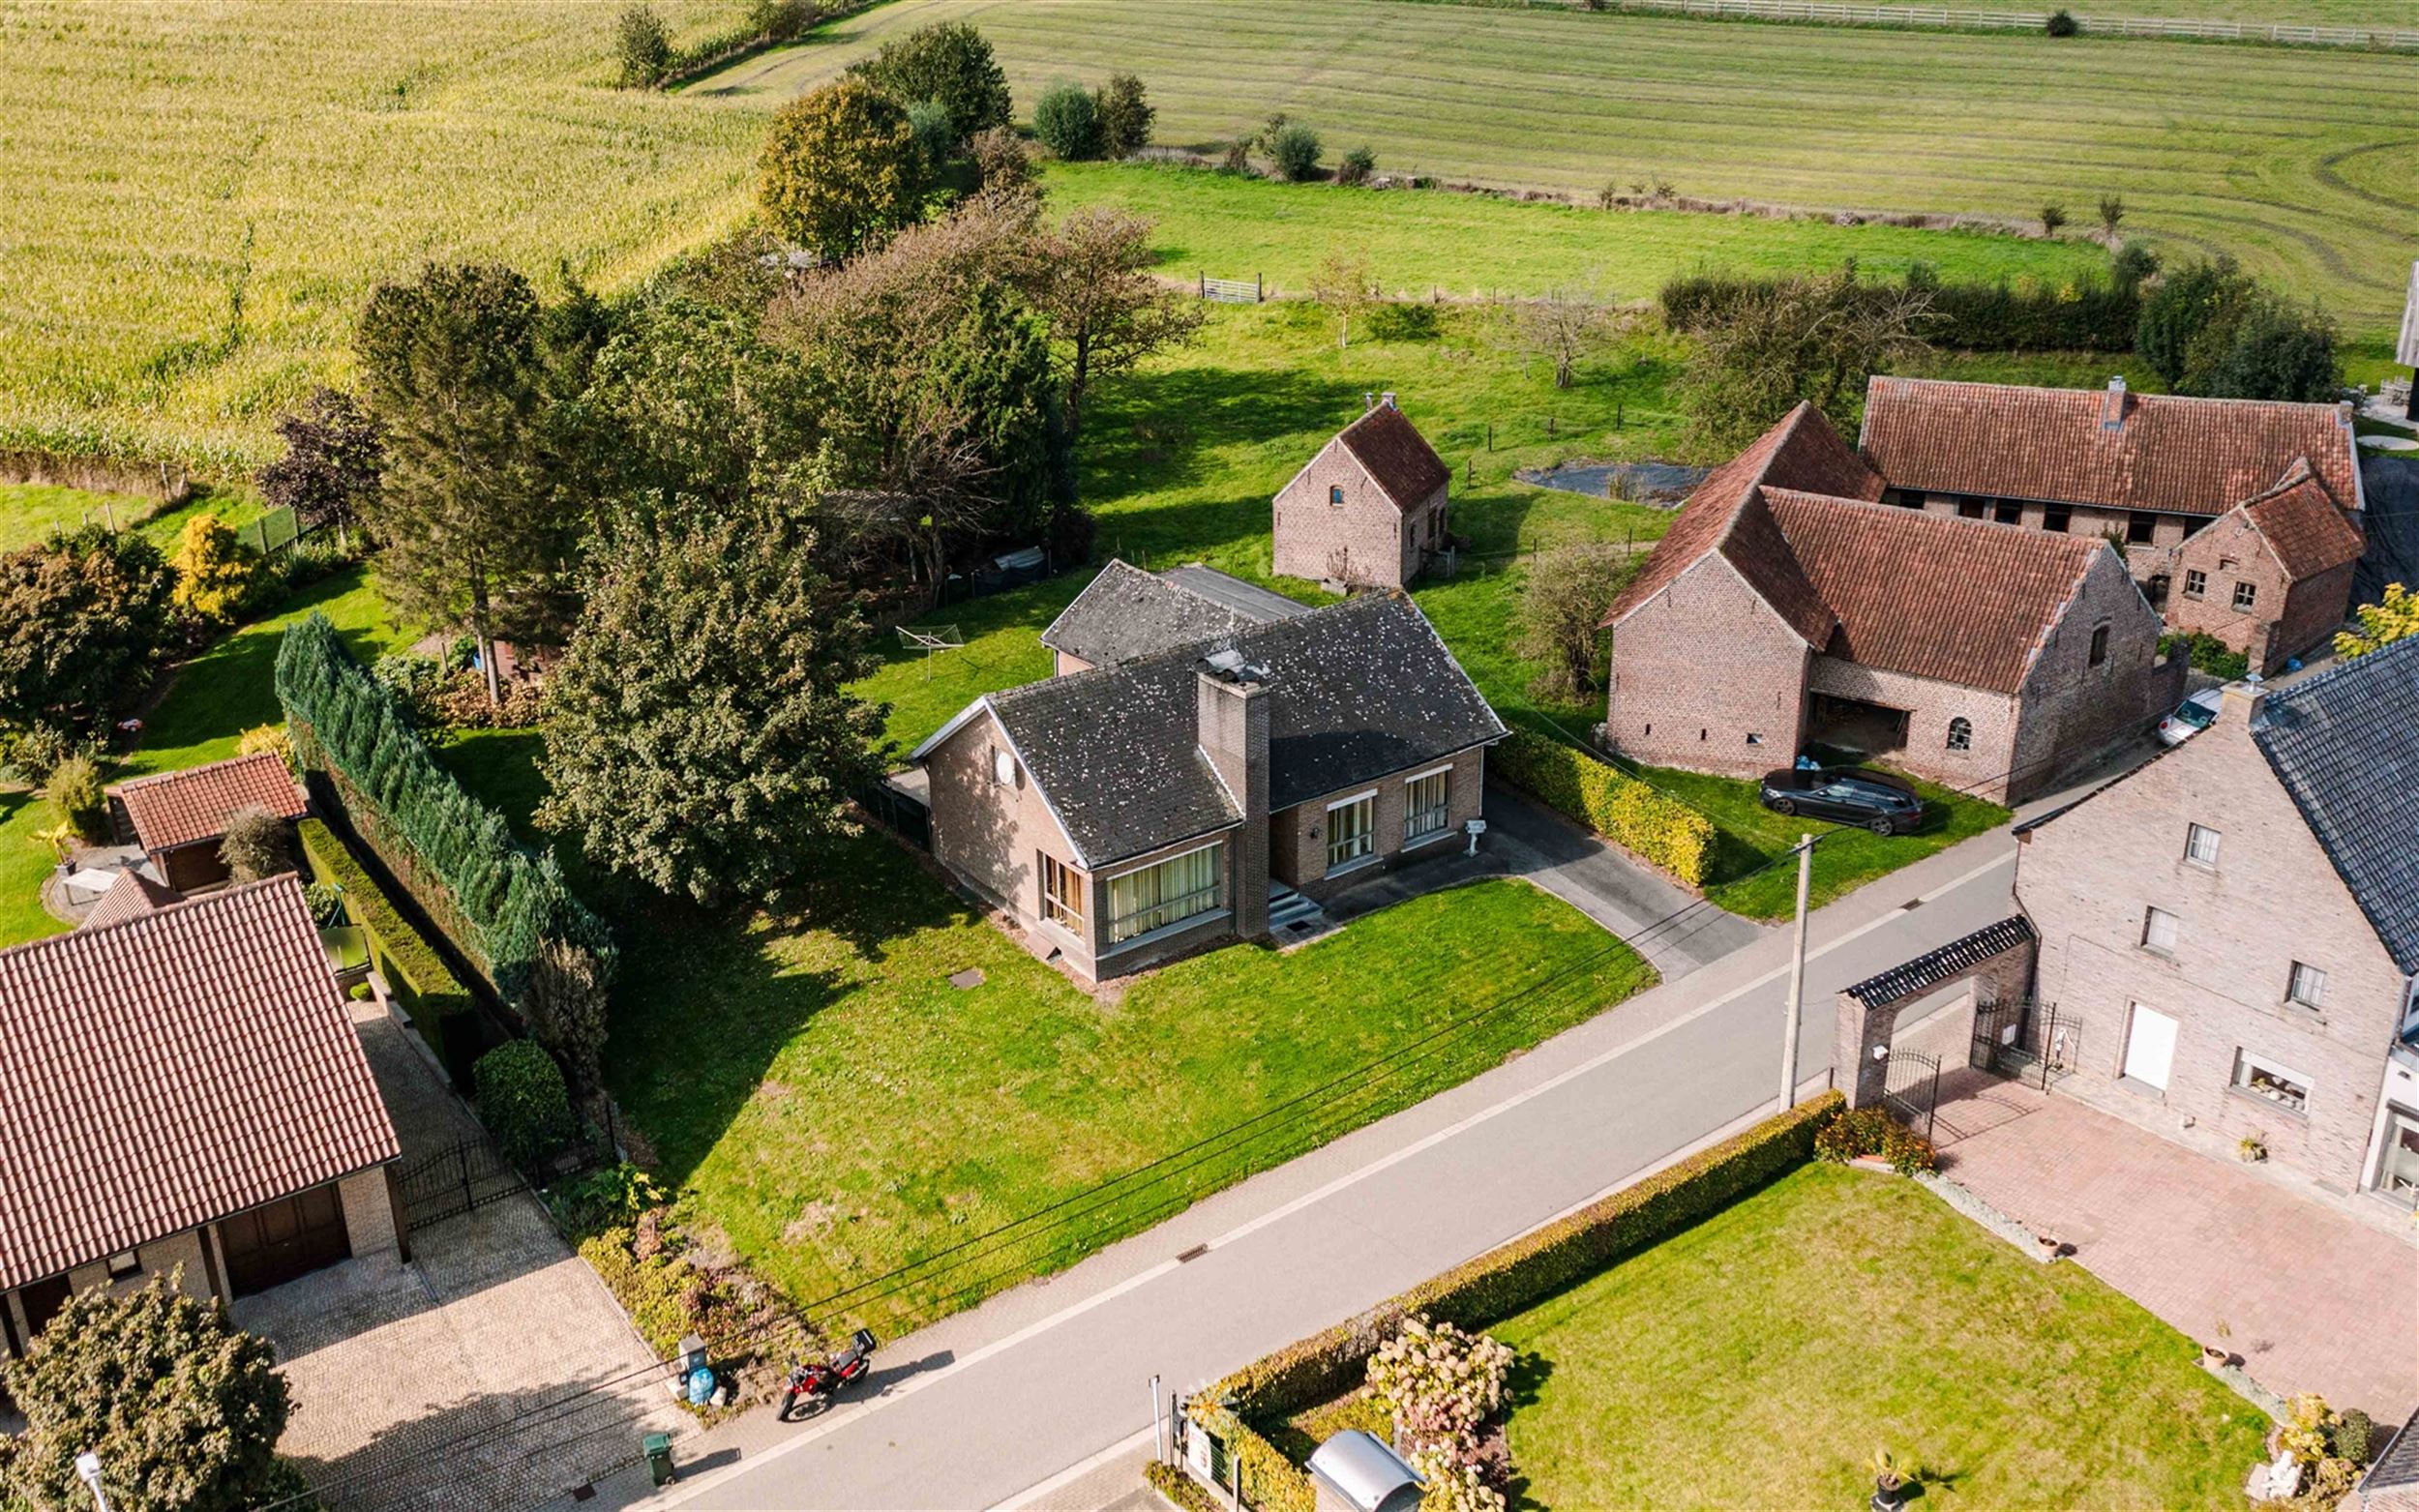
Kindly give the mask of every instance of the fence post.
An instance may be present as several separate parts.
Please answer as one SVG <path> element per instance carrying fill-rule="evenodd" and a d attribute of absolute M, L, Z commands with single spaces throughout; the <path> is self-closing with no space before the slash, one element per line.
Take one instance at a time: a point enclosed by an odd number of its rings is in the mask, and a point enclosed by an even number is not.
<path fill-rule="evenodd" d="M 1207 300 L 1207 278 L 1205 269 L 1199 273 L 1199 294 L 1202 299 Z"/>
<path fill-rule="evenodd" d="M 1265 279 L 1263 274 L 1255 272 L 1255 304 L 1265 302 Z"/>
<path fill-rule="evenodd" d="M 471 1181 L 468 1157 L 471 1141 L 463 1141 L 457 1143 L 456 1150 L 459 1173 L 464 1197 L 465 1212 L 475 1207 L 473 1185 Z"/>

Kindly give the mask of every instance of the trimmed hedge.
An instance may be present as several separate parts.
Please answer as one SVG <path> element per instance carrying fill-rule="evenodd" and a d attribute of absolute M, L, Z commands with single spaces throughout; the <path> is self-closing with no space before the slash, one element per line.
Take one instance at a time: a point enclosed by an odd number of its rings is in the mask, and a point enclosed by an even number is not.
<path fill-rule="evenodd" d="M 433 948 L 400 913 L 392 902 L 323 820 L 306 817 L 297 826 L 302 850 L 313 879 L 341 888 L 346 917 L 364 932 L 374 965 L 433 1048 L 441 1048 L 435 1022 L 469 1011 L 473 1005 L 471 995 Z"/>
<path fill-rule="evenodd" d="M 1926 264 L 1915 267 L 1901 286 L 1875 281 L 1859 284 L 1878 297 L 1893 296 L 1900 286 L 1929 295 L 1932 319 L 1919 334 L 1937 347 L 1972 350 L 2082 350 L 2123 352 L 2134 350 L 2141 302 L 2135 283 L 2089 275 L 2056 286 L 2032 281 L 1941 282 Z M 1741 298 L 1772 290 L 1781 282 L 1777 277 L 1703 272 L 1675 277 L 1663 285 L 1659 297 L 1666 325 L 1674 331 L 1693 331 L 1719 317 Z"/>
<path fill-rule="evenodd" d="M 522 1007 L 549 940 L 559 940 L 595 958 L 600 983 L 610 983 L 615 952 L 606 926 L 571 894 L 552 854 L 538 856 L 519 846 L 504 816 L 468 794 L 432 756 L 398 698 L 349 656 L 328 618 L 315 611 L 285 632 L 276 663 L 276 689 L 302 762 L 328 771 L 357 831 L 472 965 L 484 973 L 506 1001 Z"/>
<path fill-rule="evenodd" d="M 1782 1113 L 1548 1226 L 1448 1271 L 1341 1324 L 1276 1351 L 1210 1385 L 1193 1400 L 1192 1419 L 1220 1438 L 1242 1478 L 1244 1499 L 1263 1512 L 1315 1512 L 1315 1491 L 1307 1475 L 1251 1425 L 1251 1420 L 1286 1416 L 1343 1394 L 1360 1384 L 1369 1355 L 1415 1313 L 1477 1333 L 1723 1208 L 1812 1158 L 1816 1135 L 1845 1105 L 1836 1090 Z"/>
<path fill-rule="evenodd" d="M 576 1129 L 564 1076 L 551 1055 L 532 1040 L 515 1040 L 485 1052 L 475 1064 L 473 1078 L 478 1113 L 508 1159 L 523 1167 L 534 1166 L 557 1154 L 570 1141 Z"/>
<path fill-rule="evenodd" d="M 1497 774 L 1607 839 L 1659 866 L 1692 888 L 1703 884 L 1715 845 L 1716 827 L 1702 813 L 1574 747 L 1522 729 L 1496 746 L 1492 758 Z"/>

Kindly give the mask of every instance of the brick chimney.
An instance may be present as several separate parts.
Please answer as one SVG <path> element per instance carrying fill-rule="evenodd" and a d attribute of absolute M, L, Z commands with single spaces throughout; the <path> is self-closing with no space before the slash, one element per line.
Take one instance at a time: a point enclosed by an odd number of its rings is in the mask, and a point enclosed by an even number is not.
<path fill-rule="evenodd" d="M 2121 373 L 2110 378 L 2104 399 L 2101 415 L 2101 430 L 2113 432 L 2121 430 L 2125 417 L 2128 393 L 2126 381 Z"/>
<path fill-rule="evenodd" d="M 1222 650 L 1203 659 L 1197 670 L 1197 720 L 1199 748 L 1242 811 L 1243 824 L 1232 843 L 1232 895 L 1229 902 L 1235 933 L 1243 939 L 1260 939 L 1269 934 L 1269 714 L 1266 669 L 1247 665 L 1237 651 Z"/>
<path fill-rule="evenodd" d="M 1389 391 L 1380 394 L 1380 403 L 1389 408 L 1396 408 L 1396 393 Z"/>
<path fill-rule="evenodd" d="M 2269 691 L 2256 676 L 2227 683 L 2223 690 L 2219 723 L 2230 726 L 2234 730 L 2247 734 L 2262 709 Z"/>

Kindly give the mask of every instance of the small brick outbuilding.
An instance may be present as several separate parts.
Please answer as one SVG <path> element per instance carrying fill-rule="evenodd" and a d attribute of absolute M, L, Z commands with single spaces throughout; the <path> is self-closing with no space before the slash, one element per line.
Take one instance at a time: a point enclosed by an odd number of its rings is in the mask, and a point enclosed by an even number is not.
<path fill-rule="evenodd" d="M 1273 506 L 1273 574 L 1317 581 L 1335 591 L 1368 587 L 1406 587 L 1447 538 L 1449 468 L 1398 407 L 1391 393 L 1377 397 L 1363 415 L 1338 433 L 1275 496 Z"/>
<path fill-rule="evenodd" d="M 178 892 L 192 892 L 224 882 L 229 875 L 218 849 L 235 814 L 254 807 L 290 823 L 308 813 L 307 798 L 279 755 L 264 752 L 127 782 L 105 789 L 116 825 L 141 845 L 162 881 Z"/>

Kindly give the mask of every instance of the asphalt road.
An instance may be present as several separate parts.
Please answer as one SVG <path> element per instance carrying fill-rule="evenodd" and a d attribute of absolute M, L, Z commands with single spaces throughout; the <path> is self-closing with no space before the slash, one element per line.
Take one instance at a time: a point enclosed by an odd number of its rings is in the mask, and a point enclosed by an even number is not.
<path fill-rule="evenodd" d="M 1778 930 L 1462 1086 L 1226 1192 L 1067 1272 L 884 1348 L 878 1397 L 841 1407 L 810 1425 L 773 1425 L 763 1413 L 697 1442 L 684 1482 L 655 1497 L 608 1496 L 604 1504 L 678 1505 L 702 1509 L 969 1509 L 994 1506 L 1084 1463 L 1150 1425 L 1150 1378 L 1183 1390 L 1333 1322 L 1598 1196 L 1775 1103 L 1790 939 Z M 1831 1060 L 1835 991 L 2010 914 L 2015 852 L 2004 831 L 1942 853 L 1817 914 L 1800 1073 L 1819 1086 Z"/>

